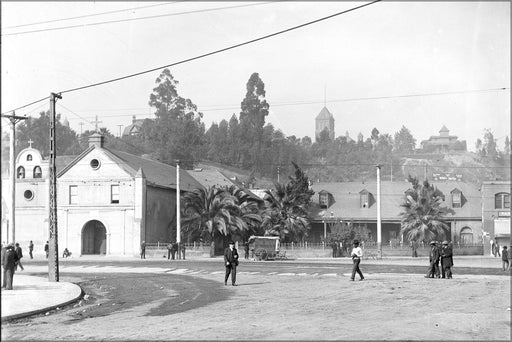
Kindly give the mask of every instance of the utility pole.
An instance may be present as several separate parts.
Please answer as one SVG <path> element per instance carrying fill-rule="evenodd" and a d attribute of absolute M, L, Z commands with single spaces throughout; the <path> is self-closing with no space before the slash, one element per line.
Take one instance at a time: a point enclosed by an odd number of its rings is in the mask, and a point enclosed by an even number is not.
<path fill-rule="evenodd" d="M 279 184 L 280 180 L 280 166 L 278 166 L 277 169 L 277 181 Z"/>
<path fill-rule="evenodd" d="M 119 138 L 121 138 L 121 129 L 123 125 L 117 125 L 119 128 Z"/>
<path fill-rule="evenodd" d="M 378 254 L 379 258 L 382 258 L 382 243 L 381 216 L 381 194 L 380 173 L 380 166 L 381 168 L 380 164 L 376 165 L 377 171 L 377 240 Z"/>
<path fill-rule="evenodd" d="M 83 133 L 83 127 L 84 123 L 82 122 L 79 123 L 80 127 L 80 135 L 84 134 Z"/>
<path fill-rule="evenodd" d="M 178 159 L 176 162 L 176 204 L 177 212 L 176 216 L 177 222 L 177 233 L 176 241 L 178 245 L 178 259 L 181 259 L 181 229 L 180 196 L 180 162 Z"/>
<path fill-rule="evenodd" d="M 57 195 L 56 172 L 56 118 L 55 107 L 56 99 L 62 99 L 60 94 L 51 93 L 50 98 L 50 147 L 49 170 L 49 258 L 48 262 L 49 270 L 49 281 L 58 283 L 59 279 L 58 234 L 57 221 Z"/>
<path fill-rule="evenodd" d="M 16 182 L 15 151 L 15 125 L 22 120 L 29 119 L 26 117 L 16 116 L 14 110 L 11 115 L 6 115 L 2 114 L 1 117 L 8 118 L 11 124 L 10 145 L 10 153 L 9 180 L 11 200 L 11 208 L 9 211 L 8 228 L 8 232 L 7 241 L 10 242 L 15 243 L 15 192 Z"/>

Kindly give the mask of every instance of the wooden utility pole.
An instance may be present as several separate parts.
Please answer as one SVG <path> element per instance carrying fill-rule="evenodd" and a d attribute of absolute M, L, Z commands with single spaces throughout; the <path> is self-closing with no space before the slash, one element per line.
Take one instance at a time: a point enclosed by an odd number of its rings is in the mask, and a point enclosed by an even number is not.
<path fill-rule="evenodd" d="M 59 282 L 58 238 L 57 217 L 57 195 L 56 172 L 56 117 L 55 108 L 56 98 L 61 99 L 62 98 L 59 94 L 51 93 L 50 98 L 50 146 L 49 169 L 49 256 L 48 263 L 49 281 L 54 282 Z"/>
<path fill-rule="evenodd" d="M 10 148 L 9 183 L 10 187 L 11 207 L 9 211 L 8 228 L 8 232 L 7 241 L 11 243 L 15 243 L 15 196 L 16 178 L 15 155 L 15 125 L 22 120 L 29 119 L 26 117 L 16 116 L 14 110 L 11 115 L 6 115 L 2 114 L 1 117 L 8 118 L 11 124 L 10 144 Z"/>
<path fill-rule="evenodd" d="M 177 211 L 176 215 L 177 225 L 176 224 L 177 229 L 177 233 L 176 242 L 178 245 L 178 259 L 181 259 L 181 229 L 180 196 L 180 162 L 178 159 L 176 162 L 176 205 Z"/>

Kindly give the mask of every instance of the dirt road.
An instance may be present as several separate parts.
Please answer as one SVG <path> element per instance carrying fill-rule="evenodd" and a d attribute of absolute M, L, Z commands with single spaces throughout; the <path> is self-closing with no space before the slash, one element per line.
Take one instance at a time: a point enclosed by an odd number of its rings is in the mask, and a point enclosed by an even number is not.
<path fill-rule="evenodd" d="M 275 340 L 282 339 L 305 340 L 355 340 L 359 339 L 440 340 L 509 340 L 511 329 L 510 292 L 510 277 L 471 275 L 457 276 L 451 280 L 426 279 L 419 275 L 369 273 L 364 281 L 350 282 L 348 275 L 293 276 L 284 274 L 276 275 L 240 275 L 238 287 L 223 286 L 222 274 L 199 274 L 191 276 L 165 275 L 127 275 L 111 278 L 86 280 L 67 278 L 62 281 L 80 281 L 89 297 L 79 306 L 12 323 L 2 324 L 2 339 L 29 340 L 106 340 L 200 339 L 217 340 Z"/>

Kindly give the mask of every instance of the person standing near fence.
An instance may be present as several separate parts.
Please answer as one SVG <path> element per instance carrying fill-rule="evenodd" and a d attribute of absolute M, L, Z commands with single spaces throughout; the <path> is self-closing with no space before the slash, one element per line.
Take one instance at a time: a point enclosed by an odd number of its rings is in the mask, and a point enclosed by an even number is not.
<path fill-rule="evenodd" d="M 247 241 L 244 245 L 244 250 L 245 254 L 244 257 L 245 259 L 249 259 L 249 242 Z"/>
<path fill-rule="evenodd" d="M 509 262 L 508 257 L 509 259 L 508 253 L 507 246 L 503 246 L 503 249 L 501 254 L 502 260 L 502 267 L 503 271 L 507 271 L 509 268 Z"/>
<path fill-rule="evenodd" d="M 229 242 L 229 247 L 225 249 L 224 254 L 225 274 L 225 278 L 224 284 L 227 285 L 227 281 L 231 273 L 232 286 L 237 286 L 236 281 L 236 269 L 238 265 L 238 253 L 235 247 L 235 243 L 232 241 Z"/>
<path fill-rule="evenodd" d="M 443 241 L 442 245 L 441 254 L 441 266 L 443 271 L 442 278 L 452 279 L 452 275 L 451 268 L 453 265 L 453 252 L 452 248 L 449 244 L 448 241 Z"/>
<path fill-rule="evenodd" d="M 331 244 L 332 250 L 332 257 L 335 258 L 337 257 L 337 250 L 338 248 L 337 241 L 333 241 Z"/>
<path fill-rule="evenodd" d="M 360 262 L 363 255 L 363 251 L 362 250 L 360 246 L 359 248 L 359 243 L 358 239 L 353 241 L 353 246 L 354 246 L 352 250 L 351 255 L 353 262 L 353 267 L 351 277 L 351 281 L 354 281 L 356 272 L 358 273 L 360 277 L 360 281 L 364 280 L 364 277 L 359 267 Z"/>
<path fill-rule="evenodd" d="M 143 240 L 141 244 L 141 251 L 140 253 L 141 259 L 145 259 L 145 255 L 146 245 L 145 241 Z"/>
<path fill-rule="evenodd" d="M 29 247 L 29 253 L 30 259 L 33 259 L 33 251 L 34 245 L 32 240 L 30 240 Z"/>
<path fill-rule="evenodd" d="M 181 243 L 181 247 L 182 259 L 185 260 L 185 258 L 186 248 L 184 243 Z"/>

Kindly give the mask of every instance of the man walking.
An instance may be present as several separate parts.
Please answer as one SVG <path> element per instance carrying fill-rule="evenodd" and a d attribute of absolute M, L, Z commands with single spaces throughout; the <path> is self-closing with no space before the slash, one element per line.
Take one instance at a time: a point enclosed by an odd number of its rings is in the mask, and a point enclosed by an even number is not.
<path fill-rule="evenodd" d="M 46 256 L 47 260 L 49 256 L 49 243 L 47 240 L 45 246 L 44 244 L 44 249 Z"/>
<path fill-rule="evenodd" d="M 23 272 L 24 268 L 21 263 L 21 259 L 23 256 L 22 249 L 19 245 L 19 243 L 15 243 L 15 251 L 17 255 L 18 259 L 17 263 L 16 264 L 15 268 L 16 272 L 17 270 L 18 265 Z"/>
<path fill-rule="evenodd" d="M 229 241 L 229 247 L 225 249 L 224 253 L 225 275 L 225 280 L 224 284 L 227 285 L 227 281 L 231 273 L 232 286 L 236 286 L 236 268 L 239 264 L 238 259 L 238 254 L 233 241 Z"/>
<path fill-rule="evenodd" d="M 143 240 L 141 244 L 141 251 L 140 253 L 141 259 L 145 259 L 145 255 L 146 245 L 145 241 Z"/>
<path fill-rule="evenodd" d="M 360 277 L 360 281 L 361 281 L 365 278 L 364 277 L 359 267 L 360 262 L 363 255 L 362 249 L 359 246 L 359 241 L 354 239 L 353 244 L 354 246 L 351 253 L 351 256 L 353 260 L 353 268 L 351 277 L 351 281 L 354 281 L 356 272 L 358 273 Z"/>
<path fill-rule="evenodd" d="M 30 240 L 29 247 L 29 253 L 30 259 L 33 259 L 33 251 L 34 245 L 32 240 Z"/>
<path fill-rule="evenodd" d="M 452 279 L 452 275 L 451 268 L 453 265 L 453 253 L 452 249 L 449 245 L 448 241 L 443 241 L 442 245 L 441 256 L 441 265 L 443 269 L 443 278 L 445 278 Z"/>
<path fill-rule="evenodd" d="M 508 253 L 507 246 L 503 246 L 503 249 L 501 254 L 502 260 L 502 267 L 503 271 L 507 271 L 509 268 Z"/>

